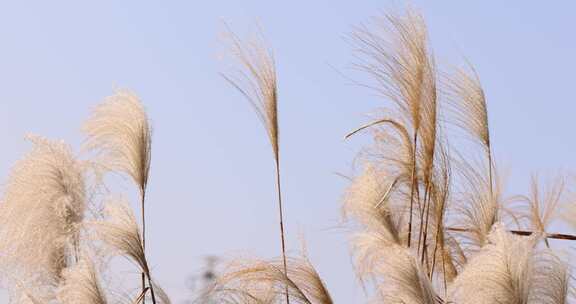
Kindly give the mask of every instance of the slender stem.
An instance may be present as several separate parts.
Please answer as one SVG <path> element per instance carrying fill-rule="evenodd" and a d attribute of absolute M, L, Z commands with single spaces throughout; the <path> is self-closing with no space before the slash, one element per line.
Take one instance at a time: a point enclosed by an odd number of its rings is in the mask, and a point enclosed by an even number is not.
<path fill-rule="evenodd" d="M 445 260 L 445 249 L 444 247 L 445 243 L 443 226 L 445 206 L 446 200 L 446 196 L 444 196 L 441 202 L 440 209 L 440 217 L 437 221 L 436 230 L 435 245 L 433 254 L 432 267 L 430 277 L 432 279 L 434 271 L 436 261 L 438 244 L 440 243 L 441 248 L 440 247 L 442 258 L 443 275 L 445 287 L 446 290 L 446 283 Z M 443 240 L 440 242 L 440 236 Z M 446 193 L 443 194 L 446 195 Z"/>
<path fill-rule="evenodd" d="M 147 277 L 150 291 L 152 299 L 152 303 L 155 304 L 156 304 L 156 300 L 155 296 L 154 287 L 152 283 L 152 281 L 150 277 L 150 274 L 148 274 Z"/>
<path fill-rule="evenodd" d="M 396 184 L 398 180 L 398 178 L 395 178 L 393 182 L 390 185 L 384 195 L 383 195 L 381 200 L 376 204 L 375 208 L 380 208 L 380 206 L 386 202 L 391 191 Z"/>
<path fill-rule="evenodd" d="M 428 202 L 426 205 L 426 220 L 424 226 L 423 238 L 422 263 L 424 260 L 424 258 L 426 254 L 426 249 L 425 251 L 427 238 L 428 229 L 429 215 L 430 207 L 431 201 L 430 203 L 430 198 L 428 198 Z"/>
<path fill-rule="evenodd" d="M 145 257 L 144 262 L 144 269 L 142 269 L 142 293 L 145 294 L 147 289 L 150 289 L 150 294 L 152 298 L 152 304 L 156 304 L 156 296 L 154 293 L 154 286 L 152 283 L 152 279 L 150 276 L 150 268 L 148 265 L 148 261 Z M 146 192 L 142 190 L 142 251 L 144 252 L 144 256 L 146 256 L 146 239 L 145 235 L 146 229 L 146 225 L 143 223 L 146 223 L 144 213 L 144 202 L 146 198 Z M 142 298 L 142 303 L 146 303 L 146 297 Z M 146 279 L 148 279 L 148 287 L 146 287 Z"/>
<path fill-rule="evenodd" d="M 280 167 L 279 158 L 277 153 L 275 158 L 276 170 L 276 179 L 278 199 L 279 217 L 280 230 L 281 240 L 281 246 L 284 274 L 288 277 L 287 266 L 285 239 L 284 225 L 283 216 L 283 210 L 281 190 Z M 286 300 L 287 304 L 290 304 L 288 289 L 288 284 L 286 284 Z"/>
<path fill-rule="evenodd" d="M 423 203 L 424 201 L 424 206 L 420 211 L 420 228 L 418 242 L 418 253 L 420 253 L 420 248 L 423 234 L 424 230 L 422 226 L 422 225 L 424 222 L 424 209 L 428 206 L 427 203 L 428 199 L 429 201 L 428 194 L 428 184 L 427 184 L 425 189 Z"/>
<path fill-rule="evenodd" d="M 430 262 L 427 254 L 428 252 L 428 246 L 424 245 L 425 246 L 422 250 L 422 252 L 423 250 L 422 257 L 426 256 L 425 262 L 427 262 L 424 265 L 424 259 L 422 259 L 421 264 L 426 266 L 426 269 L 429 273 L 430 269 Z"/>
<path fill-rule="evenodd" d="M 431 196 L 432 198 L 431 192 L 432 192 L 430 179 L 429 179 L 427 184 L 426 191 L 428 201 L 427 204 L 425 199 L 426 209 L 426 218 L 424 226 L 423 239 L 423 243 L 422 247 L 423 249 L 422 256 L 422 260 L 423 262 L 425 256 L 427 253 L 427 246 L 426 242 L 427 242 L 428 227 L 429 223 L 430 212 Z M 441 218 L 437 220 L 440 224 L 443 219 L 441 214 Z M 426 261 L 428 264 L 428 257 L 426 257 Z"/>
<path fill-rule="evenodd" d="M 440 243 L 441 245 L 441 249 L 443 268 L 444 279 L 445 281 L 444 251 L 444 235 L 442 235 L 442 240 L 441 244 L 440 241 L 440 237 L 443 232 L 441 230 L 443 223 L 443 213 L 442 213 L 441 217 L 438 221 L 438 223 L 436 229 L 435 245 L 433 255 L 432 266 L 430 278 L 432 278 L 435 266 L 436 260 L 436 256 L 439 242 Z M 443 212 L 444 207 L 444 202 L 441 206 Z"/>
<path fill-rule="evenodd" d="M 347 134 L 344 139 L 348 139 L 350 137 L 363 130 L 371 127 L 378 124 L 387 122 L 391 122 L 391 120 L 387 119 L 381 119 L 367 124 L 360 127 Z"/>
<path fill-rule="evenodd" d="M 145 279 L 145 274 L 143 273 L 141 273 L 141 281 L 142 291 L 143 293 L 146 288 Z M 146 302 L 145 297 L 142 299 L 142 303 L 145 303 Z M 154 303 L 154 300 L 153 301 Z"/>
<path fill-rule="evenodd" d="M 145 210 L 145 202 L 146 192 L 145 188 L 141 188 L 141 205 L 142 227 L 142 246 L 144 254 L 145 254 L 146 245 L 145 243 L 146 235 L 146 231 Z M 142 292 L 144 293 L 146 288 L 145 283 L 145 276 L 144 270 L 141 274 L 141 280 Z M 146 303 L 145 296 L 142 301 L 143 304 L 145 304 L 145 301 Z M 151 288 L 151 292 L 153 295 L 153 291 Z M 153 302 L 155 302 L 154 296 L 153 298 Z"/>
<path fill-rule="evenodd" d="M 545 237 L 551 239 L 565 240 L 576 241 L 576 235 L 563 234 L 559 233 L 547 233 L 546 232 Z M 520 230 L 509 230 L 510 233 L 517 235 L 525 236 L 529 236 L 533 234 L 535 232 L 530 231 Z M 446 230 L 458 232 L 472 232 L 472 229 L 463 228 L 455 227 L 446 227 Z"/>
<path fill-rule="evenodd" d="M 413 211 L 413 207 L 414 193 L 416 181 L 416 166 L 417 134 L 418 133 L 414 132 L 413 153 L 412 165 L 411 184 L 410 205 L 409 223 L 408 232 L 408 248 L 410 248 L 411 242 L 412 227 Z"/>

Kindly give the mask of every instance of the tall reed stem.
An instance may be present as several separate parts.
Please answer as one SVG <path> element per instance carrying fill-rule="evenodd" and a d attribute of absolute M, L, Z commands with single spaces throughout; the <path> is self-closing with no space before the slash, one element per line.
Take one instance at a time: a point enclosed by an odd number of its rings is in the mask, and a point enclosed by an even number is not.
<path fill-rule="evenodd" d="M 151 294 L 152 302 L 154 304 L 156 304 L 156 301 L 154 289 L 152 282 L 148 265 L 146 260 L 146 270 L 143 270 L 141 274 L 142 289 L 142 293 L 146 294 L 145 293 L 146 289 L 147 289 L 146 284 L 146 278 L 148 281 L 149 289 Z M 145 243 L 146 236 L 145 238 L 146 233 L 145 208 L 145 202 L 146 192 L 144 187 L 141 193 L 142 193 L 141 197 L 142 231 L 142 248 L 145 256 L 146 254 L 145 249 L 146 241 Z M 145 303 L 145 296 L 142 300 L 142 303 Z"/>
<path fill-rule="evenodd" d="M 444 233 L 443 229 L 444 223 L 444 218 L 445 206 L 447 199 L 447 192 L 444 192 L 444 196 L 441 201 L 439 208 L 440 208 L 440 216 L 437 220 L 436 231 L 435 237 L 433 254 L 432 261 L 432 266 L 430 272 L 430 279 L 432 279 L 434 274 L 435 265 L 437 256 L 437 251 L 439 243 L 441 252 L 442 260 L 442 270 L 444 285 L 445 293 L 445 297 L 447 292 L 447 284 L 445 262 Z M 439 241 L 442 234 L 442 242 Z"/>
<path fill-rule="evenodd" d="M 427 205 L 428 197 L 428 183 L 425 182 L 426 186 L 424 194 L 423 203 L 424 201 L 424 207 L 421 208 L 420 213 L 420 228 L 418 241 L 417 248 L 418 251 L 416 252 L 420 253 L 420 248 L 423 235 L 424 231 L 424 229 L 422 226 L 424 223 L 424 215 L 425 209 Z"/>
<path fill-rule="evenodd" d="M 147 277 L 150 291 L 152 299 L 152 303 L 155 304 L 156 304 L 156 301 L 154 289 L 151 278 L 150 279 L 150 274 L 148 273 Z M 145 290 L 144 288 L 143 293 Z"/>
<path fill-rule="evenodd" d="M 285 239 L 284 225 L 283 216 L 283 210 L 281 190 L 280 167 L 280 165 L 278 153 L 277 152 L 275 157 L 276 171 L 276 179 L 278 200 L 279 218 L 280 231 L 281 241 L 281 246 L 283 265 L 284 273 L 288 278 L 287 265 Z M 288 286 L 286 283 L 286 300 L 287 304 L 290 303 L 288 291 Z"/>
<path fill-rule="evenodd" d="M 142 227 L 142 246 L 144 254 L 145 254 L 146 244 L 145 245 L 146 233 L 145 208 L 145 202 L 146 192 L 145 188 L 141 188 L 141 205 Z M 144 271 L 141 274 L 141 280 L 142 292 L 144 293 L 146 288 L 146 284 L 145 281 L 146 275 Z M 142 303 L 145 304 L 146 301 L 144 296 L 143 300 L 142 298 Z M 153 290 L 151 287 L 151 294 L 153 295 Z M 153 298 L 153 303 L 155 303 L 154 295 Z"/>
<path fill-rule="evenodd" d="M 426 254 L 426 246 L 428 229 L 429 215 L 431 201 L 428 197 L 428 202 L 426 205 L 426 217 L 425 221 L 424 228 L 420 228 L 425 230 L 423 232 L 422 251 L 422 257 L 421 259 L 423 263 L 424 259 L 424 258 Z"/>

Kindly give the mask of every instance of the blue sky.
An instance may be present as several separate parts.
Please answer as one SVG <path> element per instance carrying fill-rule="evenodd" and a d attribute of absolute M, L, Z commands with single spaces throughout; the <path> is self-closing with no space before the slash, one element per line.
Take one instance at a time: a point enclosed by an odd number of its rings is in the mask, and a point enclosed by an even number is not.
<path fill-rule="evenodd" d="M 92 2 L 68 1 L 7 1 L 0 3 L 0 136 L 4 143 L 0 152 L 0 172 L 5 179 L 11 165 L 31 146 L 22 137 L 28 132 L 65 140 L 78 148 L 82 138 L 79 128 L 91 109 L 116 88 L 130 88 L 142 98 L 154 126 L 153 155 L 148 201 L 148 248 L 155 275 L 177 302 L 187 297 L 185 279 L 201 266 L 205 255 L 233 256 L 238 254 L 274 257 L 279 253 L 272 158 L 265 133 L 248 103 L 218 75 L 230 66 L 223 59 L 227 50 L 222 38 L 225 21 L 240 36 L 250 35 L 259 23 L 275 53 L 278 68 L 281 135 L 288 244 L 290 251 L 296 254 L 303 234 L 311 258 L 339 303 L 355 303 L 366 299 L 352 274 L 345 229 L 340 228 L 340 200 L 346 182 L 334 173 L 350 174 L 355 154 L 365 140 L 343 141 L 343 134 L 366 121 L 366 114 L 383 102 L 342 75 L 356 77 L 349 67 L 354 58 L 346 38 L 353 26 L 383 12 L 398 11 L 406 5 L 401 1 L 168 1 L 96 1 Z M 515 191 L 527 190 L 529 173 L 536 171 L 547 173 L 575 168 L 573 132 L 576 128 L 574 93 L 576 6 L 573 1 L 476 1 L 411 1 L 427 20 L 438 65 L 460 64 L 465 56 L 477 69 L 487 93 L 493 145 L 497 159 L 510 171 L 510 188 Z M 132 187 L 126 180 L 120 188 L 130 192 Z"/>

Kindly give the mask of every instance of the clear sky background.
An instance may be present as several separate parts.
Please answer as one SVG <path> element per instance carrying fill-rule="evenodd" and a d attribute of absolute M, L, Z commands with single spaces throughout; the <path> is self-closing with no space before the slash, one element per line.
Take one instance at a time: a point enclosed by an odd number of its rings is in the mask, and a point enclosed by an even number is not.
<path fill-rule="evenodd" d="M 354 157 L 364 140 L 343 141 L 343 134 L 366 121 L 366 114 L 383 102 L 341 75 L 356 76 L 349 67 L 354 58 L 345 38 L 354 26 L 381 12 L 401 10 L 404 1 L 95 1 L 3 1 L 0 6 L 0 172 L 3 183 L 11 165 L 31 147 L 22 137 L 28 132 L 65 140 L 77 148 L 83 139 L 79 129 L 93 107 L 117 88 L 130 88 L 141 97 L 154 124 L 153 153 L 148 202 L 148 249 L 155 276 L 178 304 L 187 298 L 186 279 L 200 269 L 205 255 L 248 254 L 267 258 L 279 255 L 279 246 L 272 156 L 264 131 L 248 103 L 218 75 L 230 66 L 220 59 L 227 50 L 221 36 L 224 20 L 242 37 L 254 32 L 258 21 L 277 56 L 282 162 L 289 252 L 298 253 L 300 234 L 305 236 L 310 257 L 338 303 L 358 303 L 366 300 L 352 273 L 345 229 L 340 228 L 340 199 L 347 182 L 334 173 L 350 174 Z M 412 1 L 428 22 L 433 47 L 440 66 L 462 63 L 463 55 L 475 65 L 487 93 L 494 150 L 498 160 L 510 170 L 510 188 L 521 192 L 527 189 L 529 173 L 576 169 L 574 136 L 576 107 L 574 94 L 576 63 L 576 4 L 572 1 Z M 126 180 L 122 189 L 133 191 Z"/>

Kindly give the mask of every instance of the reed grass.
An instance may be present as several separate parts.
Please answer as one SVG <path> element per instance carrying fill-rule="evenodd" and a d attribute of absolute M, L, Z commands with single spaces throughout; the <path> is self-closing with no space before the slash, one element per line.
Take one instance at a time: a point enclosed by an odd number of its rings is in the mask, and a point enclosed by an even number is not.
<path fill-rule="evenodd" d="M 83 129 L 87 136 L 85 149 L 95 151 L 98 155 L 97 163 L 106 170 L 122 172 L 130 176 L 139 189 L 140 195 L 142 230 L 142 245 L 144 252 L 146 248 L 146 223 L 145 208 L 146 190 L 150 168 L 151 152 L 151 130 L 146 113 L 140 101 L 136 95 L 126 90 L 122 90 L 106 98 L 104 102 L 94 109 L 92 116 L 85 124 Z M 142 292 L 146 288 L 145 283 L 146 274 L 142 272 Z"/>
<path fill-rule="evenodd" d="M 232 41 L 232 51 L 239 62 L 241 66 L 235 73 L 223 74 L 224 78 L 231 84 L 250 102 L 263 125 L 267 133 L 273 151 L 279 216 L 279 222 L 281 246 L 281 251 L 284 273 L 288 273 L 286 250 L 285 231 L 282 198 L 281 184 L 279 138 L 278 115 L 278 107 L 277 84 L 275 62 L 271 50 L 266 47 L 263 39 L 255 39 L 249 42 L 242 42 L 236 35 L 229 31 L 230 40 Z M 286 302 L 290 304 L 288 287 L 286 287 Z"/>
<path fill-rule="evenodd" d="M 441 74 L 432 52 L 424 19 L 416 10 L 409 9 L 403 13 L 379 16 L 354 29 L 356 68 L 368 74 L 371 83 L 365 86 L 378 92 L 384 106 L 372 120 L 347 134 L 347 139 L 370 132 L 373 141 L 359 154 L 359 166 L 350 178 L 342 200 L 342 222 L 349 230 L 353 266 L 370 303 L 439 304 L 565 304 L 574 302 L 572 265 L 551 240 L 576 241 L 576 235 L 551 231 L 551 223 L 561 218 L 576 229 L 576 206 L 571 196 L 569 179 L 561 175 L 544 183 L 534 174 L 527 194 L 507 195 L 503 175 L 494 161 L 487 98 L 479 78 L 472 65 Z M 144 303 L 148 298 L 155 304 L 170 304 L 170 299 L 153 277 L 146 249 L 146 197 L 151 158 L 151 127 L 143 105 L 134 92 L 118 91 L 95 108 L 85 125 L 87 159 L 80 158 L 66 143 L 29 135 L 32 148 L 11 170 L 0 205 L 0 278 L 10 293 L 10 303 L 53 304 Z M 286 249 L 281 184 L 278 113 L 277 74 L 272 53 L 262 41 L 243 42 L 230 33 L 233 53 L 240 64 L 239 70 L 223 75 L 251 103 L 264 126 L 273 151 L 281 244 L 280 259 L 235 259 L 217 273 L 213 284 L 197 301 L 201 303 L 238 303 L 271 304 L 275 303 L 334 304 L 331 292 L 303 249 L 301 256 L 288 256 Z M 114 287 L 103 279 L 109 270 L 104 262 L 113 257 L 125 257 L 141 274 L 139 292 L 119 300 L 114 297 Z M 106 188 L 102 173 L 118 173 L 129 177 L 138 189 L 141 218 L 140 224 L 125 196 L 95 190 Z M 453 141 L 451 135 L 462 130 L 472 142 L 472 147 Z"/>
<path fill-rule="evenodd" d="M 387 15 L 373 18 L 371 23 L 357 27 L 352 35 L 356 48 L 358 62 L 353 66 L 369 75 L 373 82 L 364 86 L 375 90 L 389 105 L 378 118 L 346 134 L 346 140 L 370 129 L 374 144 L 362 151 L 360 174 L 354 177 L 345 193 L 342 211 L 344 220 L 353 230 L 351 245 L 356 275 L 367 289 L 371 303 L 567 303 L 571 297 L 569 268 L 557 252 L 550 249 L 548 239 L 575 240 L 574 235 L 546 232 L 560 206 L 566 203 L 564 179 L 555 180 L 542 196 L 537 180 L 533 179 L 530 196 L 505 196 L 504 182 L 493 160 L 486 97 L 478 76 L 469 63 L 468 70 L 459 69 L 437 82 L 439 73 L 427 39 L 426 27 L 422 17 L 415 10 L 407 10 L 404 15 Z M 331 303 L 331 297 L 304 298 L 292 271 L 298 267 L 296 262 L 290 262 L 284 272 L 279 270 L 278 262 L 257 259 L 251 262 L 244 261 L 224 270 L 209 294 L 226 303 L 279 303 L 282 293 L 301 303 Z M 480 147 L 479 152 L 486 160 L 476 163 L 451 142 L 448 135 L 454 128 L 462 130 Z M 243 87 L 232 81 L 250 99 L 249 85 Z M 323 284 L 311 284 L 319 287 L 320 295 L 329 295 Z M 309 283 L 322 282 L 315 271 L 315 278 L 306 278 Z M 252 67 L 250 72 L 260 70 Z M 543 242 L 547 248 L 540 248 Z"/>
<path fill-rule="evenodd" d="M 549 238 L 572 240 L 573 235 L 547 232 L 547 228 L 561 205 L 567 203 L 565 183 L 562 178 L 553 181 L 543 195 L 536 179 L 532 181 L 530 195 L 504 196 L 504 185 L 493 160 L 486 97 L 478 76 L 472 67 L 444 74 L 441 82 L 436 81 L 438 73 L 427 39 L 426 27 L 419 13 L 409 9 L 402 15 L 388 15 L 372 18 L 370 23 L 357 27 L 352 35 L 357 56 L 356 70 L 367 73 L 372 82 L 363 86 L 377 92 L 386 102 L 386 108 L 378 112 L 379 117 L 348 134 L 346 139 L 365 130 L 372 131 L 373 144 L 361 154 L 362 172 L 352 180 L 344 199 L 345 221 L 353 226 L 352 246 L 357 274 L 363 282 L 368 282 L 375 294 L 375 302 L 388 303 L 566 303 L 570 297 L 567 267 L 555 251 L 539 249 L 539 243 L 550 247 Z M 486 162 L 475 163 L 469 154 L 462 154 L 460 147 L 453 144 L 445 134 L 454 129 L 462 130 L 481 147 L 478 151 L 485 156 Z M 539 280 L 549 275 L 555 286 L 547 286 Z"/>

